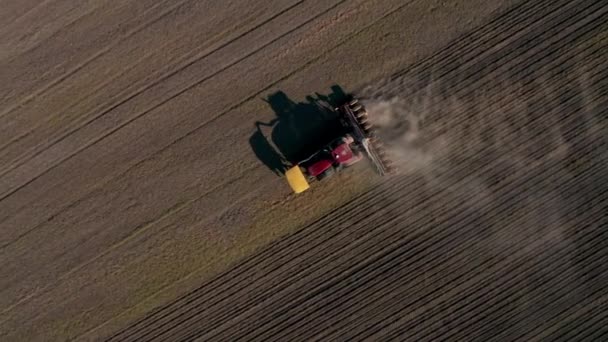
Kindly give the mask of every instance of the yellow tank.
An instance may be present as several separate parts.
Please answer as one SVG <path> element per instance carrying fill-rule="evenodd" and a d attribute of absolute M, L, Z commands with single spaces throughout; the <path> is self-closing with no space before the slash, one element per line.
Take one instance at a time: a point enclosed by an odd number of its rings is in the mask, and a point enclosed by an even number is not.
<path fill-rule="evenodd" d="M 290 186 L 295 194 L 300 193 L 310 188 L 310 186 L 305 176 L 299 166 L 296 165 L 285 172 L 285 175 Z"/>

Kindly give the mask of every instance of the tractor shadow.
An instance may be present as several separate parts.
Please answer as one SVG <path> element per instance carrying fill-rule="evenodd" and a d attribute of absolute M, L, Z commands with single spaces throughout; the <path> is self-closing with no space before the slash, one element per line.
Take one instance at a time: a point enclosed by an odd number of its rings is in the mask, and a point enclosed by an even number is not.
<path fill-rule="evenodd" d="M 331 109 L 337 106 L 347 98 L 341 86 L 335 85 L 331 87 L 332 92 L 326 95 L 317 93 L 307 96 L 303 102 L 297 102 L 291 99 L 282 91 L 276 92 L 264 99 L 275 113 L 275 118 L 267 122 L 255 121 L 255 131 L 249 139 L 251 147 L 258 159 L 277 175 L 282 175 L 292 165 L 310 156 L 343 132 L 337 116 Z M 264 134 L 269 130 L 271 134 Z"/>

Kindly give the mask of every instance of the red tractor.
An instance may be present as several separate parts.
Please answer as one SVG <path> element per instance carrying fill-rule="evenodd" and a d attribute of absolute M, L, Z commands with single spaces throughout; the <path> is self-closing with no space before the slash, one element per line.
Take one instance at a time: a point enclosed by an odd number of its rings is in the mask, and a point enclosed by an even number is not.
<path fill-rule="evenodd" d="M 301 161 L 285 172 L 288 182 L 295 193 L 301 193 L 310 187 L 309 183 L 315 180 L 322 180 L 343 169 L 361 161 L 366 155 L 375 166 L 380 175 L 384 175 L 390 172 L 392 168 L 376 138 L 374 137 L 372 127 L 368 120 L 368 115 L 362 104 L 356 99 L 352 99 L 346 103 L 334 109 L 337 113 L 341 124 L 347 133 L 336 138 L 324 147 L 306 159 Z"/>

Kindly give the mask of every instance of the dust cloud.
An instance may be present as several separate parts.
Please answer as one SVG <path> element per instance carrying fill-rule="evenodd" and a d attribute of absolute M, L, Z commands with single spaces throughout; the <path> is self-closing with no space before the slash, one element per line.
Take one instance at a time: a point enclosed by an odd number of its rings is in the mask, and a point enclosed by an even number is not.
<path fill-rule="evenodd" d="M 446 196 L 463 199 L 472 210 L 479 209 L 490 201 L 493 196 L 481 178 L 471 177 L 465 182 L 458 180 L 452 172 L 452 157 L 463 153 L 458 150 L 467 147 L 460 142 L 459 131 L 444 130 L 447 117 L 446 113 L 455 112 L 464 105 L 456 96 L 442 96 L 437 86 L 431 83 L 411 96 L 376 93 L 362 95 L 360 101 L 367 109 L 376 134 L 383 144 L 389 158 L 394 164 L 396 177 L 416 176 L 415 179 L 424 179 L 427 188 L 441 189 L 442 196 Z M 461 196 L 466 193 L 474 196 Z"/>
<path fill-rule="evenodd" d="M 385 97 L 379 96 L 375 97 L 365 97 L 360 100 L 370 114 L 370 119 L 374 125 L 376 134 L 384 144 L 389 155 L 395 166 L 398 173 L 410 173 L 419 171 L 430 170 L 434 159 L 429 142 L 423 137 L 424 133 L 421 126 L 426 116 L 428 99 L 422 96 L 418 102 L 412 103 L 398 96 Z"/>
<path fill-rule="evenodd" d="M 524 111 L 528 103 L 510 98 L 496 102 L 493 94 L 478 93 L 469 100 L 449 95 L 441 95 L 437 87 L 429 86 L 411 96 L 375 94 L 361 97 L 360 101 L 366 107 L 378 137 L 383 143 L 390 158 L 394 162 L 398 178 L 412 176 L 412 181 L 424 179 L 426 188 L 438 198 L 433 198 L 450 208 L 460 208 L 470 213 L 469 217 L 475 217 L 474 224 L 488 229 L 477 238 L 484 240 L 480 253 L 496 255 L 527 244 L 529 239 L 538 238 L 534 231 L 528 231 L 522 236 L 512 237 L 516 228 L 508 221 L 499 221 L 505 206 L 501 202 L 507 198 L 513 188 L 536 181 L 530 172 L 523 177 L 529 181 L 502 181 L 524 169 L 530 162 L 526 156 L 525 149 L 515 148 L 518 138 L 522 138 L 520 125 L 510 126 L 507 117 L 514 117 L 513 111 Z M 560 204 L 548 199 L 557 197 L 539 189 L 537 193 L 525 193 L 519 196 L 520 203 L 513 204 L 520 210 L 513 209 L 520 217 L 516 220 L 520 227 L 533 227 L 556 239 L 563 241 L 563 231 L 554 227 L 543 227 L 544 220 L 560 222 L 561 218 L 547 217 L 548 213 L 554 215 Z M 538 203 L 548 203 L 542 210 L 537 210 Z M 510 110 L 504 110 L 504 102 L 510 102 Z M 512 183 L 505 188 L 501 185 Z M 554 245 L 564 246 L 553 241 Z"/>
<path fill-rule="evenodd" d="M 606 175 L 608 154 L 601 146 L 606 146 L 606 120 L 602 120 L 601 98 L 606 92 L 598 88 L 592 76 L 575 72 L 517 81 L 507 78 L 503 80 L 495 79 L 493 88 L 480 88 L 469 91 L 451 91 L 454 85 L 435 80 L 412 91 L 401 85 L 415 83 L 415 81 L 383 82 L 359 92 L 358 97 L 367 110 L 378 137 L 382 141 L 400 176 L 416 175 L 424 177 L 429 188 L 440 189 L 440 196 L 446 196 L 446 203 L 460 203 L 480 217 L 478 224 L 487 227 L 485 239 L 486 253 L 500 253 L 532 241 L 540 241 L 554 249 L 567 252 L 576 247 L 571 240 L 578 222 L 592 219 L 579 208 L 581 204 L 601 198 L 593 188 L 604 189 L 599 179 Z M 507 209 L 513 212 L 513 219 L 501 221 L 497 219 Z M 587 185 L 590 191 L 583 193 L 577 190 Z"/>

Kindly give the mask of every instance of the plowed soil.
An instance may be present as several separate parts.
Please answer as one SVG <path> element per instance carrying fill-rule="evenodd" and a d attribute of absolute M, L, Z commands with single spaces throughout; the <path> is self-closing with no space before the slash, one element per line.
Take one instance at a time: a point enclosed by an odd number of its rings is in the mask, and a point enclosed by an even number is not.
<path fill-rule="evenodd" d="M 8 1 L 0 5 L 0 262 L 0 338 L 9 341 L 94 340 L 294 341 L 299 340 L 483 340 L 603 340 L 608 338 L 608 131 L 607 94 L 608 3 L 600 0 L 516 1 L 440 0 L 180 1 Z M 269 96 L 282 91 L 303 109 L 306 95 L 325 93 L 335 84 L 361 95 L 377 122 L 379 132 L 402 167 L 398 175 L 380 179 L 362 165 L 300 196 L 291 196 L 284 180 L 272 171 L 254 141 L 271 130 L 256 132 L 255 122 L 271 122 L 280 112 Z"/>

